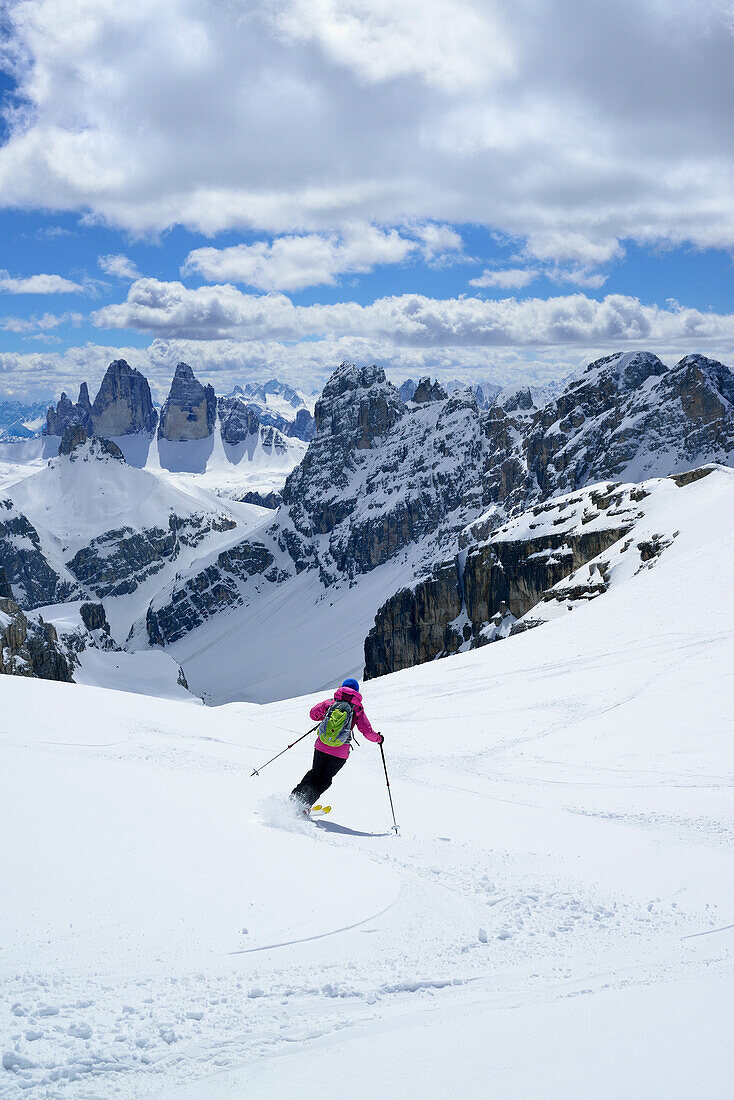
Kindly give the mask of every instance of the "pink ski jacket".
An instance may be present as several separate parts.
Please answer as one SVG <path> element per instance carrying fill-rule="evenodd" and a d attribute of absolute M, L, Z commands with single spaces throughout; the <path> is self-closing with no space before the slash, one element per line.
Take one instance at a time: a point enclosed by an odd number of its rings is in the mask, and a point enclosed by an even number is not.
<path fill-rule="evenodd" d="M 329 707 L 336 701 L 344 700 L 350 703 L 354 709 L 354 720 L 352 729 L 356 726 L 366 739 L 375 742 L 379 741 L 379 733 L 374 731 L 364 711 L 362 704 L 362 697 L 360 693 L 349 688 L 340 687 L 334 693 L 333 697 L 322 701 L 311 709 L 310 717 L 313 722 L 320 722 L 324 717 Z M 343 745 L 333 747 L 324 743 L 317 735 L 315 745 L 318 750 L 344 759 L 348 758 L 351 746 L 350 741 Z"/>

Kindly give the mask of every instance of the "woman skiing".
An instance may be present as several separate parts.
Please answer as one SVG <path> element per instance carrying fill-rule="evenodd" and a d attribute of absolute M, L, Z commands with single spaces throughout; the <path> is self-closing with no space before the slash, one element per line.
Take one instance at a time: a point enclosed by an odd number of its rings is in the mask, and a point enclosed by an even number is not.
<path fill-rule="evenodd" d="M 312 767 L 291 793 L 291 797 L 299 802 L 306 813 L 330 786 L 334 777 L 347 761 L 351 746 L 352 730 L 356 726 L 366 739 L 381 745 L 384 739 L 381 733 L 374 731 L 364 711 L 358 681 L 349 677 L 334 693 L 333 697 L 322 701 L 310 710 L 310 719 L 319 722 Z"/>

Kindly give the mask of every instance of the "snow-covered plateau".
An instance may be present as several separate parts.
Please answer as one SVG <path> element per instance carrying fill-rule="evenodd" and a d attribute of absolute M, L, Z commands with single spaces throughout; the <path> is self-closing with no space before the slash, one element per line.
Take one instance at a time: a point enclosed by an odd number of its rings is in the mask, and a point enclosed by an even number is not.
<path fill-rule="evenodd" d="M 263 705 L 239 702 L 219 707 L 14 676 L 0 676 L 0 837 L 3 885 L 0 894 L 0 1096 L 222 1100 L 318 1095 L 326 1100 L 370 1100 L 378 1096 L 538 1098 L 722 1098 L 731 1096 L 734 1060 L 734 744 L 732 727 L 734 471 L 720 465 L 696 480 L 660 480 L 641 502 L 650 536 L 670 532 L 656 553 L 608 551 L 609 589 L 592 599 L 562 600 L 542 628 L 372 680 L 363 687 L 367 715 L 382 732 L 400 833 L 394 834 L 378 747 L 363 741 L 329 793 L 331 817 L 313 822 L 294 818 L 284 797 L 310 764 L 310 736 L 253 778 L 251 772 L 308 728 L 313 695 Z"/>

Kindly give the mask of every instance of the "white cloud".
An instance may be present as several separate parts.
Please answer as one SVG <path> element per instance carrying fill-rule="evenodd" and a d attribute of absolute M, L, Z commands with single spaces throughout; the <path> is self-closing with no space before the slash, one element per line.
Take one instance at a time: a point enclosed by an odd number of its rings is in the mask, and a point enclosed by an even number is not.
<path fill-rule="evenodd" d="M 291 0 L 276 6 L 275 23 L 292 41 L 317 43 L 325 56 L 363 80 L 374 84 L 417 76 L 425 84 L 450 92 L 486 87 L 514 66 L 514 50 L 498 13 L 487 4 L 472 3 L 468 0 L 403 0 L 397 4 L 392 0 Z"/>
<path fill-rule="evenodd" d="M 110 254 L 97 257 L 100 269 L 107 274 L 120 279 L 132 281 L 140 277 L 141 274 L 136 265 L 131 259 L 123 254 Z"/>
<path fill-rule="evenodd" d="M 687 339 L 691 342 L 734 339 L 734 314 L 716 314 L 678 307 L 663 309 L 655 305 L 644 305 L 636 298 L 615 294 L 598 301 L 579 293 L 547 299 L 486 299 L 467 297 L 439 300 L 416 294 L 386 297 L 365 306 L 353 301 L 325 305 L 295 306 L 285 294 L 251 295 L 229 285 L 188 288 L 181 283 L 142 279 L 132 285 L 125 302 L 105 307 L 92 314 L 94 324 L 106 328 L 132 329 L 164 337 L 194 340 L 225 339 L 288 341 L 353 338 L 377 341 L 384 347 L 446 348 L 479 347 L 520 347 L 583 344 L 602 346 Z"/>
<path fill-rule="evenodd" d="M 522 289 L 542 277 L 559 284 L 565 283 L 592 289 L 600 289 L 609 277 L 605 274 L 591 269 L 583 265 L 576 265 L 565 268 L 557 264 L 546 264 L 502 269 L 486 268 L 481 276 L 469 280 L 470 285 L 479 288 Z"/>
<path fill-rule="evenodd" d="M 504 289 L 522 289 L 537 279 L 541 273 L 540 268 L 517 268 L 493 270 L 485 269 L 482 275 L 470 280 L 470 285 L 480 288 L 491 287 L 496 287 Z"/>
<path fill-rule="evenodd" d="M 583 266 L 575 266 L 568 269 L 556 267 L 548 272 L 550 278 L 554 281 L 560 283 L 567 283 L 592 289 L 600 289 L 606 281 L 608 276 L 600 272 L 595 272 Z"/>
<path fill-rule="evenodd" d="M 61 293 L 84 292 L 85 288 L 81 285 L 55 274 L 38 274 L 26 277 L 13 277 L 6 271 L 0 269 L 0 291 L 13 294 L 54 294 Z"/>
<path fill-rule="evenodd" d="M 46 312 L 41 315 L 35 315 L 29 318 L 23 318 L 12 316 L 7 317 L 0 320 L 0 329 L 17 334 L 33 333 L 37 334 L 60 326 L 68 323 L 78 325 L 83 320 L 83 315 L 75 312 L 67 312 L 59 315 Z"/>
<path fill-rule="evenodd" d="M 156 232 L 178 223 L 209 233 L 240 227 L 281 235 L 338 234 L 355 222 L 394 227 L 427 222 L 480 223 L 524 239 L 537 261 L 592 268 L 619 254 L 620 239 L 734 247 L 734 179 L 730 109 L 734 93 L 730 0 L 639 5 L 608 0 L 601 20 L 593 4 L 515 0 L 251 0 L 248 4 L 159 0 L 134 5 L 98 0 L 69 0 L 34 0 L 8 8 L 15 35 L 11 56 L 23 103 L 9 119 L 12 134 L 0 149 L 0 202 L 81 211 L 139 233 Z"/>
<path fill-rule="evenodd" d="M 383 230 L 370 225 L 351 225 L 340 236 L 312 234 L 277 237 L 271 242 L 258 242 L 251 245 L 238 245 L 222 249 L 203 247 L 190 252 L 181 270 L 184 275 L 196 273 L 211 281 L 237 282 L 264 290 L 296 291 L 310 286 L 334 285 L 341 275 L 368 272 L 378 265 L 402 263 L 418 253 L 432 263 L 461 252 L 462 242 L 459 234 L 444 225 L 424 225 L 414 229 L 414 237 L 402 235 L 395 229 Z"/>
<path fill-rule="evenodd" d="M 414 227 L 413 231 L 423 243 L 423 253 L 426 260 L 437 262 L 455 260 L 463 251 L 463 240 L 459 233 L 453 230 L 450 226 L 432 223 L 427 223 L 421 226 Z"/>

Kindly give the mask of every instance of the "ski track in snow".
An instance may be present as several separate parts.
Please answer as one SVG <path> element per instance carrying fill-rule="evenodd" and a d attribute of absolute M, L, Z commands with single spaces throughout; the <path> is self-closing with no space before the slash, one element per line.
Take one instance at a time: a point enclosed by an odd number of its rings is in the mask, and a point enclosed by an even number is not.
<path fill-rule="evenodd" d="M 382 729 L 401 836 L 394 837 L 378 750 L 364 742 L 329 791 L 334 821 L 295 820 L 283 798 L 311 761 L 310 737 L 254 779 L 249 774 L 304 726 L 313 697 L 260 706 L 242 703 L 216 708 L 4 677 L 0 741 L 3 895 L 0 899 L 0 1097 L 50 1100 L 149 1097 L 173 1100 L 296 1095 L 307 1086 L 326 1098 L 360 1100 L 386 1091 L 423 1098 L 447 1094 L 556 1097 L 723 1097 L 731 1094 L 734 996 L 734 757 L 729 714 L 734 646 L 734 596 L 727 582 L 734 515 L 729 477 L 716 473 L 680 498 L 690 512 L 678 538 L 654 569 L 538 631 L 365 685 L 366 712 Z"/>

